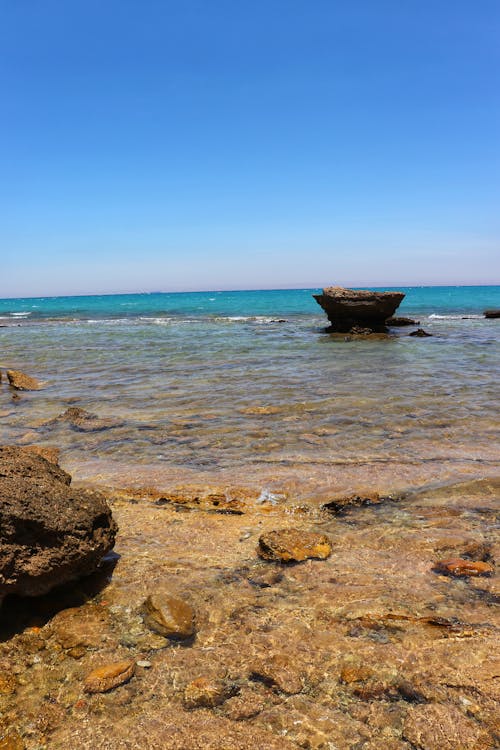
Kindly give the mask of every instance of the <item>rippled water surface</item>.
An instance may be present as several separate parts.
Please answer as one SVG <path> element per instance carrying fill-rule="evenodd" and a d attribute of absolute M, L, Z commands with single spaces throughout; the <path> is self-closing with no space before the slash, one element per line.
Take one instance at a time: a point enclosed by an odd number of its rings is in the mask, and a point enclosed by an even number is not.
<path fill-rule="evenodd" d="M 482 310 L 500 305 L 499 287 L 410 289 L 398 313 L 416 316 L 431 338 L 410 338 L 408 328 L 397 329 L 388 337 L 349 341 L 323 332 L 326 320 L 311 295 L 314 290 L 153 295 L 0 301 L 1 365 L 22 370 L 47 382 L 43 391 L 23 394 L 16 401 L 4 381 L 1 392 L 2 441 L 56 445 L 62 448 L 62 462 L 80 478 L 100 477 L 128 481 L 208 481 L 271 482 L 288 477 L 317 485 L 352 484 L 354 474 L 367 483 L 376 478 L 390 485 L 393 476 L 399 485 L 494 472 L 498 455 L 495 447 L 498 393 L 498 320 L 484 320 Z M 112 422 L 106 429 L 83 432 L 66 423 L 44 424 L 70 406 L 78 406 Z"/>

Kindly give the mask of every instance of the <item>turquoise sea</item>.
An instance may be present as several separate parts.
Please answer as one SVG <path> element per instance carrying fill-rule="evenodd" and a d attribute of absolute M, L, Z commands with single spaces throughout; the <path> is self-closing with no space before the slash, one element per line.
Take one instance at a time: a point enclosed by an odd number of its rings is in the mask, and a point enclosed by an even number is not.
<path fill-rule="evenodd" d="M 407 294 L 397 313 L 416 318 L 432 338 L 410 338 L 408 328 L 395 329 L 387 339 L 349 340 L 324 333 L 326 318 L 312 296 L 314 289 L 259 291 L 169 293 L 0 300 L 0 367 L 22 370 L 46 382 L 45 389 L 14 398 L 4 379 L 0 388 L 1 442 L 60 446 L 62 463 L 79 479 L 171 485 L 188 482 L 257 484 L 270 493 L 285 485 L 300 494 L 311 488 L 356 488 L 360 483 L 388 487 L 421 485 L 497 472 L 497 423 L 500 320 L 486 320 L 481 313 L 488 308 L 500 308 L 500 287 L 400 287 Z M 47 424 L 72 405 L 108 420 L 106 428 L 82 431 L 64 421 Z"/>

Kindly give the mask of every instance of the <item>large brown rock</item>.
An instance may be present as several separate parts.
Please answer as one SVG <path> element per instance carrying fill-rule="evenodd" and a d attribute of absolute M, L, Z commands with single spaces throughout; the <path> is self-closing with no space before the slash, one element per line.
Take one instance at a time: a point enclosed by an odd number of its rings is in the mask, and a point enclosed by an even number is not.
<path fill-rule="evenodd" d="M 325 560 L 331 553 L 332 548 L 329 538 L 322 534 L 291 528 L 287 529 L 275 530 L 260 536 L 257 551 L 258 555 L 263 559 L 287 563 L 292 562 L 301 562 L 307 559 L 316 559 Z"/>
<path fill-rule="evenodd" d="M 70 487 L 71 477 L 57 465 L 36 454 L 14 446 L 0 446 L 0 600 L 9 593 L 32 596 L 44 594 L 55 586 L 91 573 L 96 569 L 103 555 L 113 547 L 117 528 L 109 507 L 102 496 L 94 492 Z"/>
<path fill-rule="evenodd" d="M 383 332 L 387 331 L 385 321 L 392 316 L 405 296 L 402 292 L 376 292 L 365 290 L 355 290 L 338 287 L 329 287 L 322 290 L 322 294 L 313 296 L 326 313 L 330 322 L 329 331 L 346 333 L 357 328 L 369 329 L 370 332 Z"/>

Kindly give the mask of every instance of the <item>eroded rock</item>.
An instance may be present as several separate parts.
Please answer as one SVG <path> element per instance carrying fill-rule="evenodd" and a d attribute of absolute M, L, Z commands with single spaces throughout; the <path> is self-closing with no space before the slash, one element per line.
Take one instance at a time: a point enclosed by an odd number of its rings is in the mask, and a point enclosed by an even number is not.
<path fill-rule="evenodd" d="M 34 391 L 42 389 L 43 385 L 39 380 L 20 371 L 14 370 L 7 370 L 7 378 L 11 387 L 17 390 L 26 391 Z"/>
<path fill-rule="evenodd" d="M 191 606 L 181 599 L 166 593 L 156 593 L 148 596 L 143 605 L 144 613 L 144 622 L 153 631 L 168 638 L 180 640 L 185 640 L 194 636 L 195 632 L 195 615 Z"/>
<path fill-rule="evenodd" d="M 386 319 L 391 317 L 405 296 L 402 292 L 376 292 L 365 290 L 354 290 L 341 287 L 329 287 L 322 290 L 322 294 L 313 296 L 326 313 L 330 322 L 329 332 L 356 333 L 355 328 L 363 329 L 363 332 L 386 332 Z"/>
<path fill-rule="evenodd" d="M 71 476 L 56 465 L 33 453 L 14 446 L 0 446 L 0 525 L 2 532 L 0 539 L 0 598 L 10 593 L 32 596 L 44 594 L 55 586 L 94 572 L 103 556 L 113 547 L 117 528 L 109 507 L 102 496 L 96 492 L 71 488 Z"/>
<path fill-rule="evenodd" d="M 70 407 L 57 417 L 48 422 L 47 426 L 55 425 L 59 423 L 68 423 L 74 429 L 83 432 L 95 432 L 100 431 L 114 427 L 120 426 L 122 423 L 114 421 L 110 419 L 103 419 L 79 407 Z"/>
<path fill-rule="evenodd" d="M 413 331 L 409 334 L 408 335 L 412 337 L 430 337 L 433 335 L 420 328 L 414 331 Z"/>
<path fill-rule="evenodd" d="M 392 316 L 386 320 L 386 325 L 390 327 L 403 327 L 415 325 L 419 325 L 419 321 L 414 320 L 410 318 L 404 317 L 397 317 Z"/>
<path fill-rule="evenodd" d="M 323 560 L 329 557 L 332 549 L 330 540 L 324 535 L 292 528 L 272 531 L 260 537 L 257 552 L 262 559 L 284 562 L 300 562 L 310 558 Z"/>

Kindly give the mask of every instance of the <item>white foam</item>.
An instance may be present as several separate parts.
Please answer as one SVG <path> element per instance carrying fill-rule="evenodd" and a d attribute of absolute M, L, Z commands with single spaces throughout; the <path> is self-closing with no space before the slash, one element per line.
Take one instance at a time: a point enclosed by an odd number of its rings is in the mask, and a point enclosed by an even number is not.
<path fill-rule="evenodd" d="M 473 319 L 483 319 L 483 315 L 473 314 L 467 314 L 451 314 L 447 315 L 435 314 L 431 314 L 427 317 L 430 319 L 441 320 L 450 320 Z"/>
<path fill-rule="evenodd" d="M 22 312 L 16 312 L 10 313 L 10 316 L 13 317 L 26 317 L 32 314 L 31 313 L 30 311 L 24 311 Z"/>

